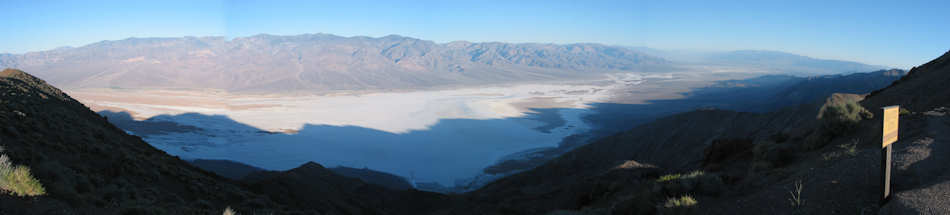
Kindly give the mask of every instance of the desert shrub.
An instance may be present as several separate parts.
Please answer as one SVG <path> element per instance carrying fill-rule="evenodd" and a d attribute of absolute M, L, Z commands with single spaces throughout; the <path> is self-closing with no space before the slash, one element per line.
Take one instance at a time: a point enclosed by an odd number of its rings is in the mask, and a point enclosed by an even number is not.
<path fill-rule="evenodd" d="M 707 174 L 702 171 L 694 171 L 689 173 L 677 174 L 671 174 L 662 176 L 656 180 L 660 184 L 660 188 L 666 193 L 671 194 L 698 193 L 698 194 L 714 196 L 720 194 L 725 187 L 724 183 L 718 174 Z"/>
<path fill-rule="evenodd" d="M 899 111 L 899 115 L 908 115 L 912 114 L 912 112 L 905 108 L 900 108 Z"/>
<path fill-rule="evenodd" d="M 840 102 L 827 103 L 821 107 L 818 117 L 822 122 L 823 128 L 834 136 L 840 135 L 850 131 L 863 119 L 869 119 L 873 117 L 873 114 L 855 101 L 844 101 Z"/>
<path fill-rule="evenodd" d="M 694 206 L 699 202 L 690 195 L 685 195 L 680 197 L 668 198 L 663 204 L 657 207 L 660 209 L 658 214 L 669 214 L 673 215 L 686 214 L 695 214 Z"/>
<path fill-rule="evenodd" d="M 704 175 L 703 171 L 698 170 L 689 173 L 683 174 L 679 173 L 673 174 L 664 175 L 658 178 L 656 182 L 664 182 L 677 180 L 684 179 L 689 179 Z"/>
<path fill-rule="evenodd" d="M 18 196 L 36 196 L 45 194 L 45 189 L 38 180 L 33 177 L 28 167 L 20 165 L 14 166 L 6 155 L 0 155 L 0 190 L 11 193 Z"/>
<path fill-rule="evenodd" d="M 688 195 L 685 195 L 678 198 L 668 198 L 664 205 L 664 207 L 670 208 L 679 207 L 690 207 L 698 203 L 692 196 Z"/>
<path fill-rule="evenodd" d="M 824 147 L 829 142 L 836 137 L 841 136 L 851 131 L 859 124 L 861 120 L 873 118 L 873 114 L 858 103 L 858 100 L 851 100 L 841 99 L 835 100 L 829 99 L 821 108 L 817 117 L 821 121 L 821 126 L 806 137 L 803 147 L 807 150 L 812 150 Z"/>

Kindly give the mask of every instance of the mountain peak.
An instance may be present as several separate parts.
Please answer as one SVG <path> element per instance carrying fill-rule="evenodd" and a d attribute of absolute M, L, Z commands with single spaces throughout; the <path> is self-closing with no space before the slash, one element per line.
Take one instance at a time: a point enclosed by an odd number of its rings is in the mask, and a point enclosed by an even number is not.
<path fill-rule="evenodd" d="M 21 86 L 20 91 L 26 91 L 28 95 L 32 95 L 29 89 L 31 88 L 36 90 L 41 94 L 35 94 L 38 95 L 42 94 L 44 98 L 48 96 L 54 97 L 66 101 L 72 101 L 72 99 L 67 95 L 60 90 L 50 85 L 45 81 L 21 70 L 17 69 L 8 68 L 0 72 L 0 79 L 11 79 L 19 81 L 23 83 L 15 84 Z M 25 84 L 29 88 L 24 88 L 21 84 Z"/>
<path fill-rule="evenodd" d="M 312 161 L 309 161 L 294 169 L 324 169 L 326 168 L 321 165 Z"/>
<path fill-rule="evenodd" d="M 39 79 L 27 73 L 17 69 L 7 68 L 0 72 L 0 77 L 7 78 L 14 78 L 24 80 L 22 79 L 29 80 L 39 80 Z"/>

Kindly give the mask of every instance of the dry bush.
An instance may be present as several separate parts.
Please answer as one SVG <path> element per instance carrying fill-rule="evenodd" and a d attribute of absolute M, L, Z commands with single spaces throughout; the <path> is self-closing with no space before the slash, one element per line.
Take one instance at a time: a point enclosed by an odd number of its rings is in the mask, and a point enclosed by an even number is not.
<path fill-rule="evenodd" d="M 692 206 L 698 203 L 692 196 L 688 195 L 685 195 L 679 198 L 669 198 L 664 205 L 664 207 L 670 208 L 675 207 L 687 207 Z"/>
<path fill-rule="evenodd" d="M 680 173 L 664 175 L 660 177 L 655 181 L 659 182 L 664 182 L 677 180 L 684 179 L 690 179 L 698 177 L 704 175 L 704 171 L 699 170 L 684 174 L 680 174 Z"/>
<path fill-rule="evenodd" d="M 0 155 L 0 190 L 11 193 L 18 196 L 33 196 L 44 195 L 46 191 L 39 181 L 32 176 L 28 167 L 21 165 L 14 166 L 6 155 Z"/>
<path fill-rule="evenodd" d="M 869 119 L 873 117 L 873 114 L 855 101 L 845 101 L 841 102 L 827 103 L 822 106 L 819 112 L 818 119 L 821 119 L 823 127 L 834 136 L 840 135 L 850 131 L 863 119 Z"/>

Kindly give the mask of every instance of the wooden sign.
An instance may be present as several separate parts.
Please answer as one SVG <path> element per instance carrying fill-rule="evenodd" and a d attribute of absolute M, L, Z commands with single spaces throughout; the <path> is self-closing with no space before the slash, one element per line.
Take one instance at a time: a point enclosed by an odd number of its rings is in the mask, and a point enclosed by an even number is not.
<path fill-rule="evenodd" d="M 883 127 L 882 144 L 882 148 L 887 146 L 897 141 L 898 137 L 899 107 L 898 105 L 881 108 L 885 110 L 883 110 Z"/>
<path fill-rule="evenodd" d="M 882 165 L 881 182 L 882 192 L 880 204 L 883 206 L 889 199 L 890 193 L 891 158 L 892 144 L 898 140 L 899 109 L 900 109 L 898 105 L 883 107 L 883 117 L 882 121 L 883 125 L 882 142 Z"/>

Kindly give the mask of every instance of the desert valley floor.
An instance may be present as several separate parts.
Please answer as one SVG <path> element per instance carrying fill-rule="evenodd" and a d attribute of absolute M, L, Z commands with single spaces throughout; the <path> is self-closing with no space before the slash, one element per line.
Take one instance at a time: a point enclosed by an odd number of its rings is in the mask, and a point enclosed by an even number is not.
<path fill-rule="evenodd" d="M 311 95 L 240 94 L 209 90 L 152 90 L 96 89 L 67 90 L 73 97 L 111 119 L 128 132 L 142 137 L 153 146 L 184 159 L 226 159 L 274 170 L 290 169 L 310 160 L 329 166 L 364 167 L 400 175 L 414 182 L 436 182 L 445 186 L 459 186 L 471 183 L 481 184 L 502 176 L 483 173 L 483 169 L 502 160 L 521 159 L 533 150 L 556 147 L 568 136 L 589 131 L 598 124 L 583 117 L 595 113 L 588 106 L 597 103 L 614 103 L 637 104 L 659 99 L 674 99 L 690 89 L 703 86 L 716 80 L 750 76 L 742 73 L 707 73 L 700 77 L 692 73 L 658 73 L 644 74 L 629 73 L 609 75 L 597 80 L 516 84 L 398 92 L 352 92 Z"/>

